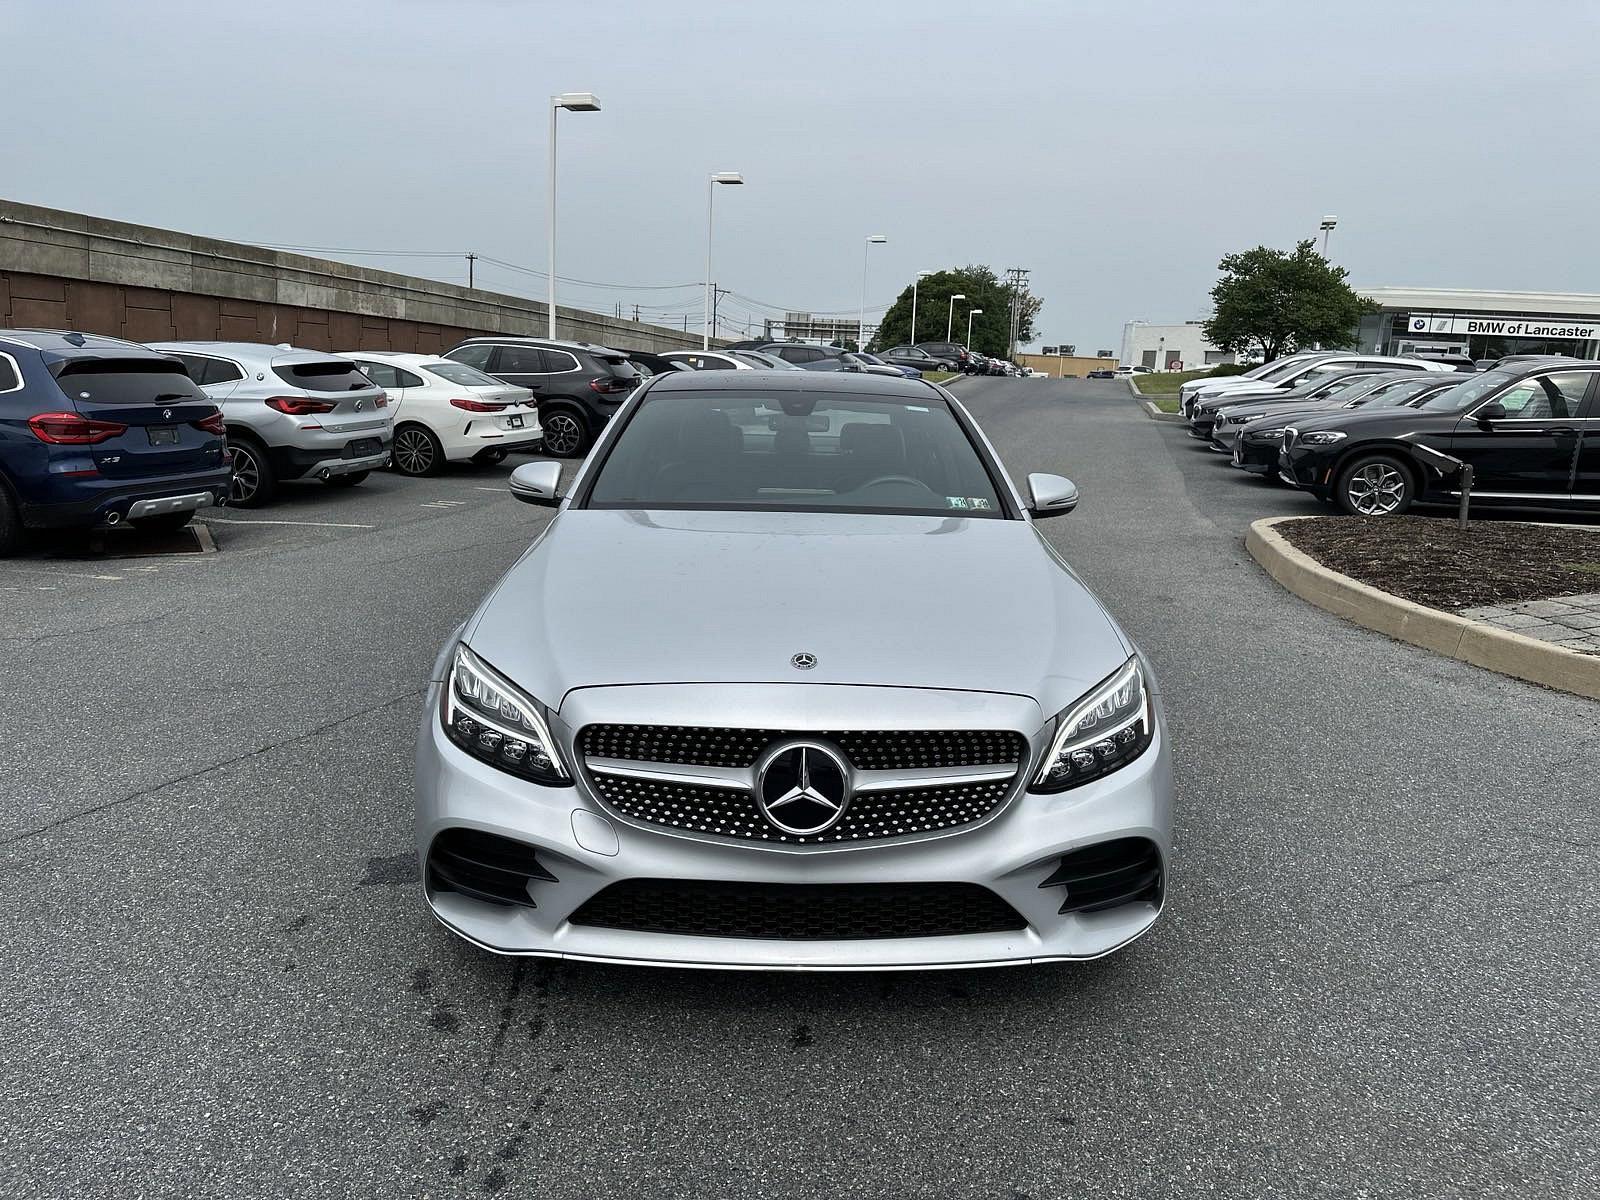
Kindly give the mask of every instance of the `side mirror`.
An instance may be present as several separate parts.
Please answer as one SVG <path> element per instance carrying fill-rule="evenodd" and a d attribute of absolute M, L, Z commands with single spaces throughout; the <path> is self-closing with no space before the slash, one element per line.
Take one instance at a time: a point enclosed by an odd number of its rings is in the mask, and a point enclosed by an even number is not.
<path fill-rule="evenodd" d="M 545 461 L 521 465 L 512 472 L 509 481 L 509 488 L 515 498 L 526 503 L 549 507 L 557 507 L 562 498 L 559 492 L 560 464 Z"/>
<path fill-rule="evenodd" d="M 1069 479 L 1051 474 L 1035 473 L 1026 477 L 1030 499 L 1029 512 L 1036 519 L 1064 515 L 1074 510 L 1080 496 L 1077 486 Z"/>
<path fill-rule="evenodd" d="M 1485 405 L 1476 412 L 1475 419 L 1480 423 L 1487 424 L 1493 421 L 1507 419 L 1507 411 L 1502 403 L 1496 401 Z"/>

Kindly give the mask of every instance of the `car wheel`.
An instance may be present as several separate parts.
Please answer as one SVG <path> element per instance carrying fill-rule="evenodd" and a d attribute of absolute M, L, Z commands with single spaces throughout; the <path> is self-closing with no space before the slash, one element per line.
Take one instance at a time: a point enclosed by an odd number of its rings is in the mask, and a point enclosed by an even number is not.
<path fill-rule="evenodd" d="M 370 475 L 370 471 L 360 471 L 332 476 L 327 480 L 328 486 L 339 487 L 352 487 L 361 483 Z"/>
<path fill-rule="evenodd" d="M 554 457 L 575 457 L 583 451 L 587 442 L 587 431 L 580 419 L 569 411 L 560 410 L 541 417 L 545 450 Z"/>
<path fill-rule="evenodd" d="M 1339 471 L 1334 491 L 1337 504 L 1345 513 L 1369 517 L 1384 517 L 1402 514 L 1410 507 L 1415 494 L 1415 488 L 1410 471 L 1402 461 L 1390 455 L 1366 455 L 1354 459 Z"/>
<path fill-rule="evenodd" d="M 0 557 L 8 556 L 13 553 L 20 547 L 23 536 L 23 530 L 17 508 L 6 485 L 0 482 Z"/>
<path fill-rule="evenodd" d="M 181 512 L 161 514 L 132 521 L 134 528 L 140 532 L 158 534 L 175 532 L 188 526 L 194 515 L 193 511 L 186 510 Z"/>
<path fill-rule="evenodd" d="M 423 426 L 415 424 L 405 424 L 395 431 L 390 461 L 400 474 L 414 477 L 436 475 L 443 467 L 445 460 L 442 444 L 432 431 Z"/>
<path fill-rule="evenodd" d="M 269 502 L 277 492 L 276 476 L 261 447 L 252 441 L 230 438 L 228 444 L 233 456 L 233 477 L 230 492 L 230 503 L 242 507 L 255 507 Z"/>

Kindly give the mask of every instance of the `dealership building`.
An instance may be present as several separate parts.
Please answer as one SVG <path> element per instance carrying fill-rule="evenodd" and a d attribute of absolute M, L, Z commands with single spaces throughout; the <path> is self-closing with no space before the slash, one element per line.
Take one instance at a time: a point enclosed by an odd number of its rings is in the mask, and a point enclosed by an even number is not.
<path fill-rule="evenodd" d="M 1483 291 L 1428 288 L 1386 287 L 1356 290 L 1377 306 L 1377 311 L 1361 319 L 1357 348 L 1375 353 L 1424 355 L 1463 354 L 1476 360 L 1497 358 L 1508 354 L 1559 354 L 1590 359 L 1600 358 L 1600 294 Z"/>

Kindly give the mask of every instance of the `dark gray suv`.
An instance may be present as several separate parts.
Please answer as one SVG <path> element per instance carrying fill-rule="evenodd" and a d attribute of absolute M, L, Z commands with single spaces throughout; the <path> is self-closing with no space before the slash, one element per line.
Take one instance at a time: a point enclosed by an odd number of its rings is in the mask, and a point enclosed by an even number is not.
<path fill-rule="evenodd" d="M 760 345 L 759 350 L 807 370 L 830 371 L 861 371 L 864 365 L 850 352 L 838 347 L 795 342 L 771 342 Z"/>
<path fill-rule="evenodd" d="M 643 378 L 624 352 L 597 344 L 517 336 L 485 336 L 468 339 L 443 357 L 472 366 L 505 382 L 531 390 L 535 396 L 546 452 L 557 457 L 579 457 Z"/>

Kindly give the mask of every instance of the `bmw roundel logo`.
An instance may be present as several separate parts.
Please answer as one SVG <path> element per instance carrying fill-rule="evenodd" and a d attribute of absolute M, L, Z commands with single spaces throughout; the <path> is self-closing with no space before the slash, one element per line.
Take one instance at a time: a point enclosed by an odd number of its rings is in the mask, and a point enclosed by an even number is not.
<path fill-rule="evenodd" d="M 828 830 L 842 818 L 851 798 L 850 767 L 840 752 L 824 742 L 799 740 L 779 743 L 768 750 L 758 762 L 755 773 L 755 788 L 758 807 L 768 823 L 782 832 L 802 837 L 812 836 Z"/>
<path fill-rule="evenodd" d="M 1416 332 L 1424 332 L 1427 328 L 1427 322 L 1425 318 L 1421 317 L 1414 317 L 1411 322 L 1411 329 Z"/>
<path fill-rule="evenodd" d="M 364 399 L 356 399 L 354 406 L 355 411 L 362 411 L 364 407 L 365 403 Z"/>

